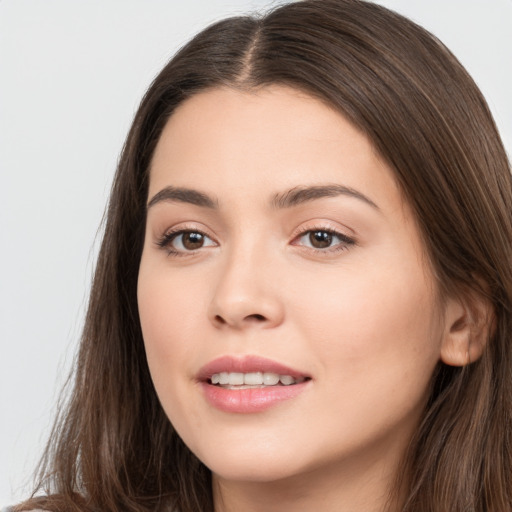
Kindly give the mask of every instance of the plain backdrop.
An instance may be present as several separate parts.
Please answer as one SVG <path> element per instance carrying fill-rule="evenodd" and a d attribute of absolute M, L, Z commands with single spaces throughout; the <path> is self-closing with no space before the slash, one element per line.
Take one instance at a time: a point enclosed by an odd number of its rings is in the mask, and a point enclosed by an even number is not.
<path fill-rule="evenodd" d="M 52 419 L 59 390 L 71 365 L 80 333 L 98 241 L 97 234 L 119 152 L 135 110 L 148 84 L 176 49 L 207 24 L 231 14 L 244 13 L 280 3 L 261 0 L 76 0 L 0 0 L 0 397 L 0 506 L 25 498 L 30 489 L 29 478 L 44 445 Z M 452 49 L 479 84 L 490 104 L 510 155 L 512 141 L 512 0 L 379 0 L 381 4 L 397 10 L 429 29 Z"/>

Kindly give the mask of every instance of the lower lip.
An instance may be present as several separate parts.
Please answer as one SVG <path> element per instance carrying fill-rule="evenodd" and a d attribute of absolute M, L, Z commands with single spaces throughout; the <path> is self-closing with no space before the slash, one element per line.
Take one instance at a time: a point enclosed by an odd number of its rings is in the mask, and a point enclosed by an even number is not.
<path fill-rule="evenodd" d="M 222 411 L 232 413 L 252 413 L 261 412 L 282 402 L 290 400 L 296 397 L 305 390 L 310 381 L 306 381 L 301 383 L 287 386 L 271 386 L 259 388 L 239 389 L 241 390 L 229 389 L 203 382 L 202 388 L 206 398 L 211 405 Z"/>

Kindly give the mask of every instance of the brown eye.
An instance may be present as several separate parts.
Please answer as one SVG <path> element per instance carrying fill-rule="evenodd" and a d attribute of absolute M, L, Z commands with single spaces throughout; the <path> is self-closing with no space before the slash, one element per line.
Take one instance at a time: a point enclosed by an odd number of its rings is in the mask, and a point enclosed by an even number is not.
<path fill-rule="evenodd" d="M 333 238 L 332 234 L 326 231 L 311 231 L 309 235 L 309 241 L 312 247 L 319 249 L 327 248 L 331 246 Z"/>
<path fill-rule="evenodd" d="M 182 234 L 182 244 L 185 249 L 189 250 L 193 250 L 201 248 L 204 244 L 204 236 L 202 233 L 194 232 L 187 232 Z"/>
<path fill-rule="evenodd" d="M 166 234 L 158 244 L 163 248 L 168 248 L 172 254 L 192 252 L 196 250 L 217 245 L 210 237 L 200 231 L 186 230 L 181 230 L 177 232 Z"/>
<path fill-rule="evenodd" d="M 332 254 L 339 251 L 347 249 L 356 244 L 354 239 L 334 230 L 328 229 L 310 229 L 312 230 L 303 231 L 303 233 L 292 241 L 292 245 L 301 246 L 317 251 L 320 253 Z"/>

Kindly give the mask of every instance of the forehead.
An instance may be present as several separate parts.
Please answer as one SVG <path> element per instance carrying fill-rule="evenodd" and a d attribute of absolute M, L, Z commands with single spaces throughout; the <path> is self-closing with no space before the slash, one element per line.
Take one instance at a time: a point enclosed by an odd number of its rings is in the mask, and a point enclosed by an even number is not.
<path fill-rule="evenodd" d="M 388 190 L 392 200 L 399 199 L 400 194 L 392 172 L 379 156 L 366 136 L 338 112 L 320 101 L 300 91 L 285 86 L 269 86 L 253 92 L 244 92 L 229 88 L 219 88 L 200 93 L 187 100 L 177 108 L 164 128 L 153 157 L 150 173 L 150 196 L 166 186 L 194 186 L 221 195 L 244 190 L 254 196 L 264 189 L 269 193 L 302 185 L 337 183 L 350 187 L 371 190 Z"/>

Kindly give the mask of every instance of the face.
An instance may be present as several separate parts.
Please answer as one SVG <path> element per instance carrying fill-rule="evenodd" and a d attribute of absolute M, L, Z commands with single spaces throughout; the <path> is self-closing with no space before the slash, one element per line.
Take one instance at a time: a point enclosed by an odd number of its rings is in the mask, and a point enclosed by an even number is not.
<path fill-rule="evenodd" d="M 158 143 L 151 165 L 146 233 L 138 284 L 139 311 L 150 371 L 163 408 L 185 443 L 220 479 L 264 482 L 324 471 L 355 471 L 354 467 L 388 466 L 402 453 L 418 421 L 425 401 L 428 384 L 448 330 L 414 219 L 390 171 L 363 134 L 325 104 L 292 89 L 274 86 L 250 93 L 220 88 L 196 95 L 181 105 L 169 120 Z"/>

